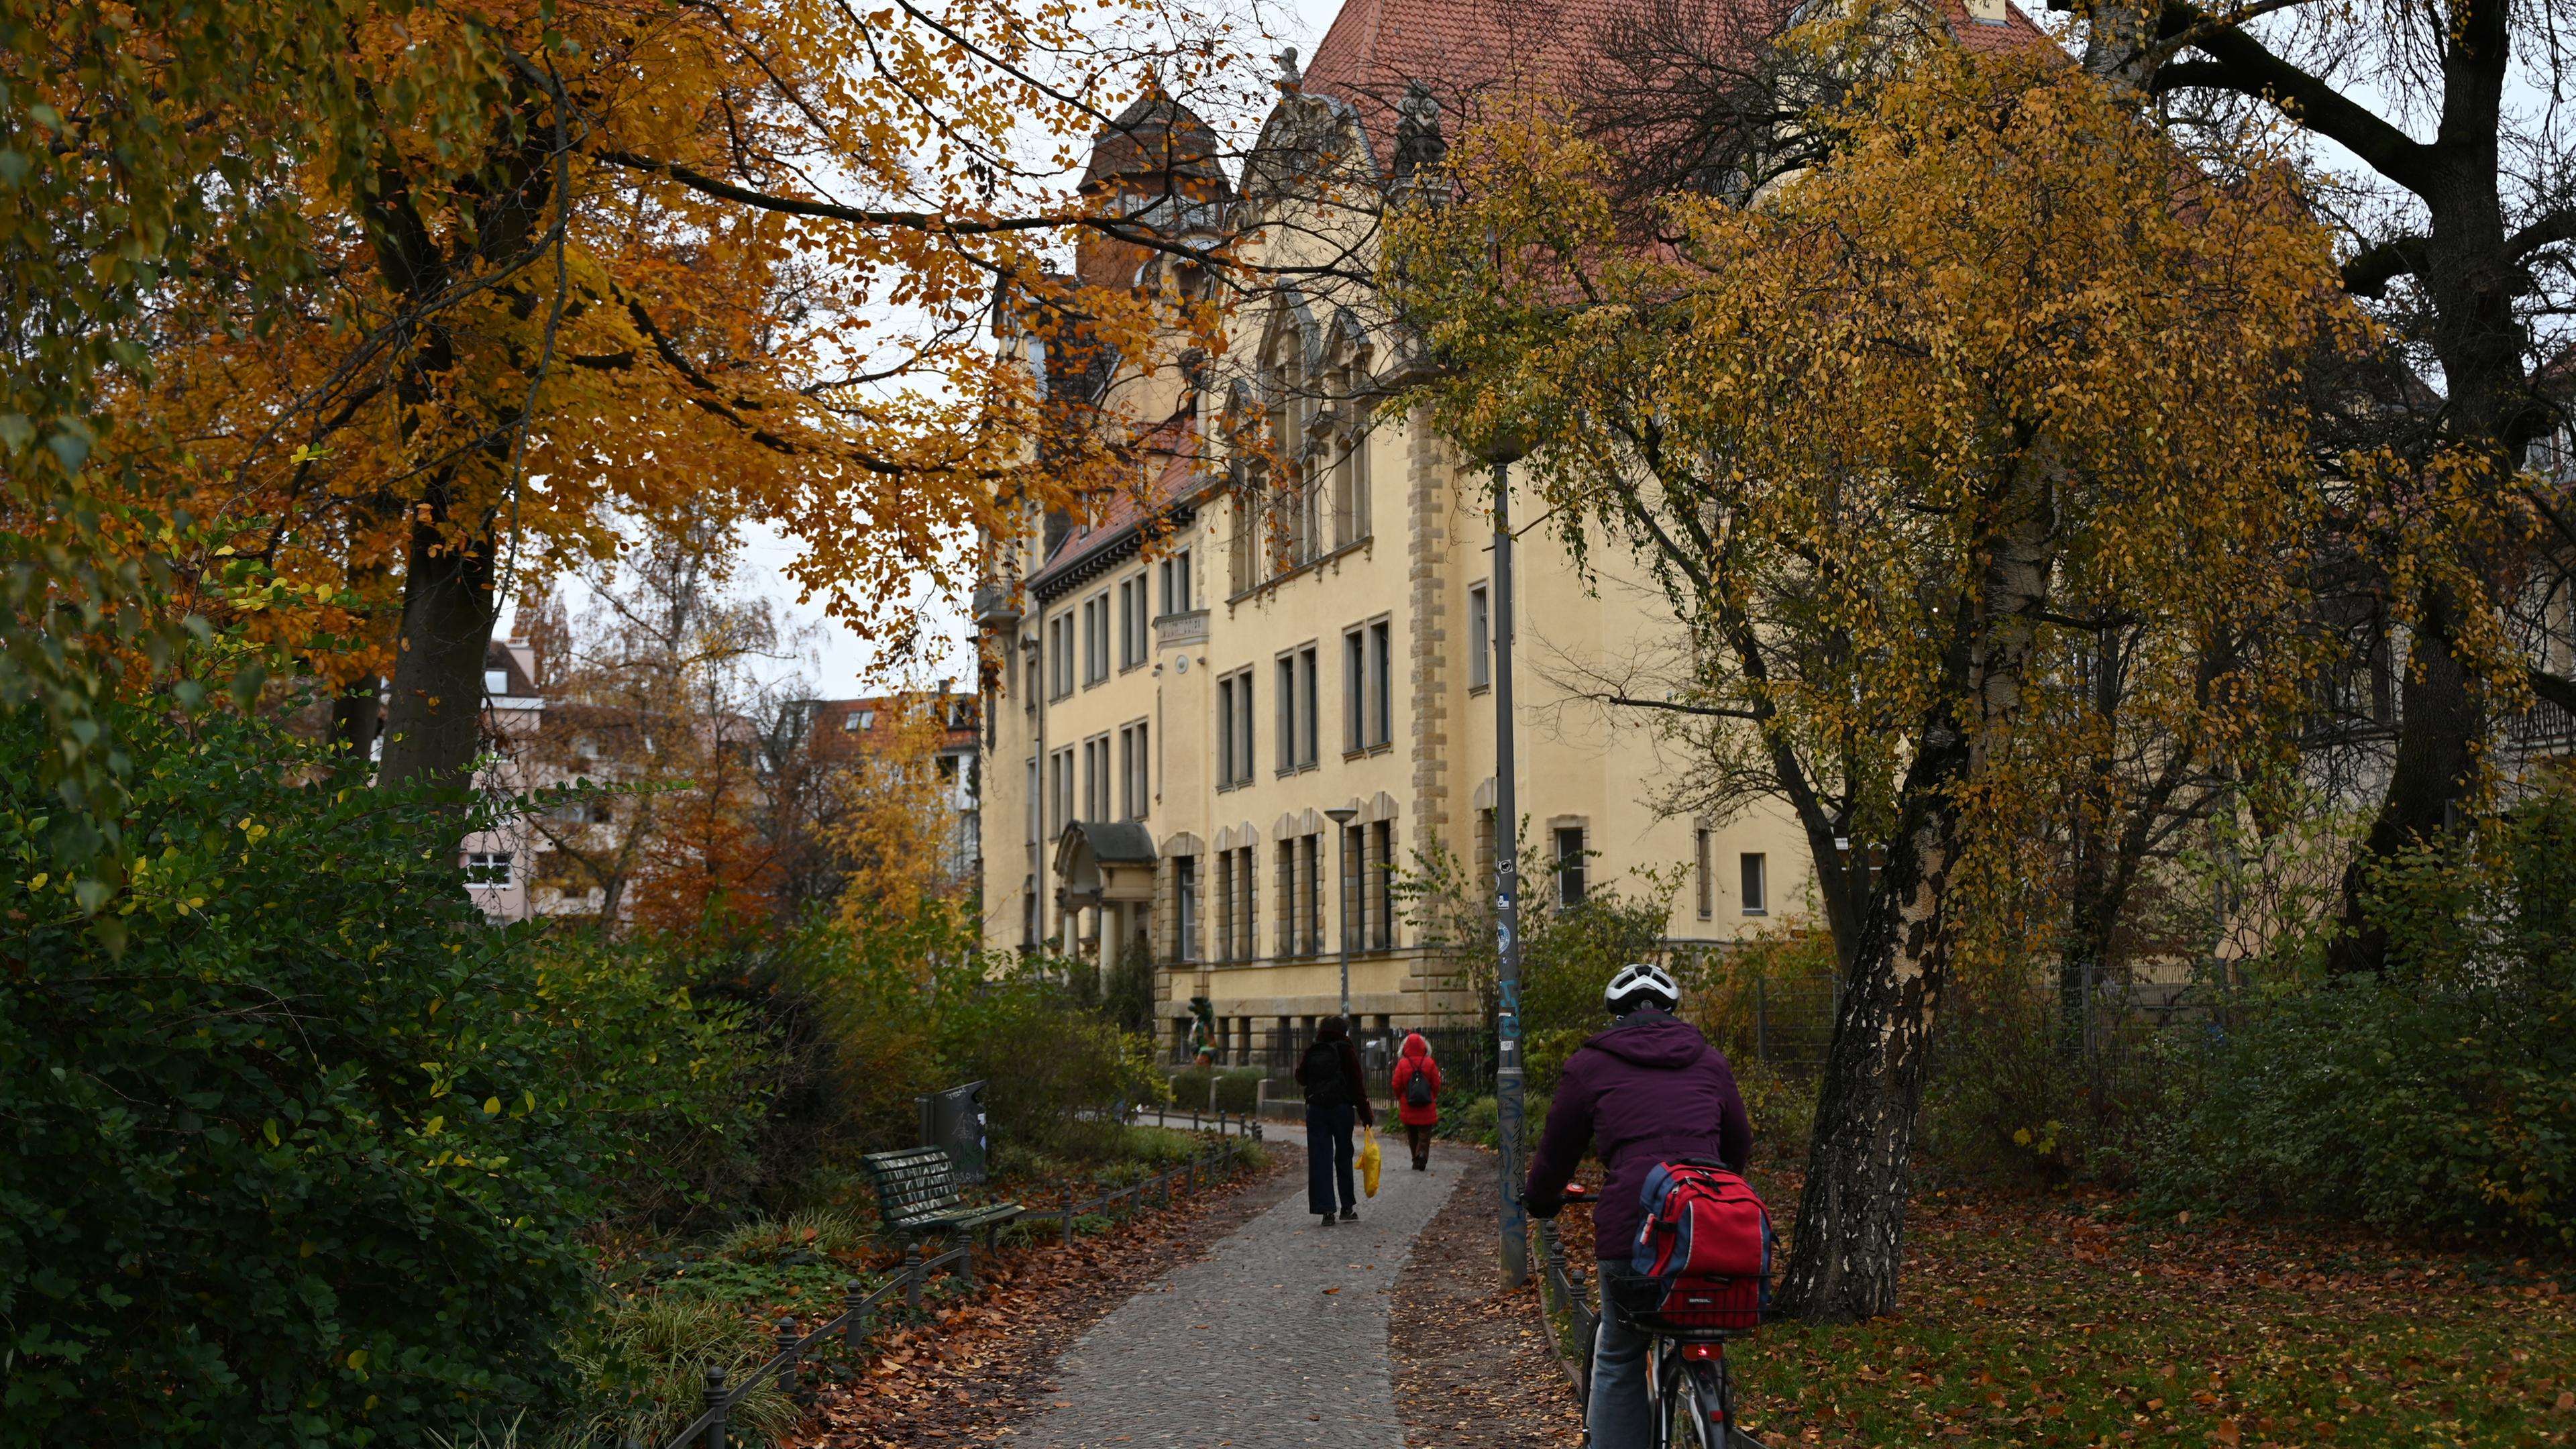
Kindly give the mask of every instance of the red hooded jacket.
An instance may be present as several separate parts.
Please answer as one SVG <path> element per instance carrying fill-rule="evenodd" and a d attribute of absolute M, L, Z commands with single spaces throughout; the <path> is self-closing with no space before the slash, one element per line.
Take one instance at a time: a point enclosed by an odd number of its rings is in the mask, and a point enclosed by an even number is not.
<path fill-rule="evenodd" d="M 1410 1033 L 1404 1042 L 1391 1078 L 1391 1086 L 1400 1122 L 1410 1126 L 1435 1126 L 1438 1119 L 1437 1099 L 1442 1090 L 1442 1076 L 1425 1038 L 1418 1033 Z M 1432 1103 L 1417 1107 L 1410 1104 L 1407 1095 L 1408 1086 L 1416 1073 L 1427 1077 Z"/>

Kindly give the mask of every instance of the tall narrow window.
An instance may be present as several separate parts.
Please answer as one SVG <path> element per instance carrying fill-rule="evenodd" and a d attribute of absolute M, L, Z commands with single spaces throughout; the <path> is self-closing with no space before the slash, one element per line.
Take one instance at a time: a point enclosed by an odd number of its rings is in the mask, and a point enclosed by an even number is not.
<path fill-rule="evenodd" d="M 1217 955 L 1220 960 L 1230 961 L 1236 959 L 1234 947 L 1234 921 L 1235 897 L 1233 881 L 1234 850 L 1217 852 L 1214 891 L 1216 910 Z"/>
<path fill-rule="evenodd" d="M 1740 858 L 1740 866 L 1743 912 L 1747 915 L 1767 915 L 1767 863 L 1765 853 L 1743 853 Z"/>
<path fill-rule="evenodd" d="M 1180 961 L 1195 962 L 1200 959 L 1197 898 L 1197 860 L 1195 856 L 1183 855 L 1175 858 L 1175 955 Z"/>
<path fill-rule="evenodd" d="M 1166 558 L 1158 564 L 1159 594 L 1159 613 L 1165 615 L 1177 612 L 1174 606 L 1174 559 Z"/>
<path fill-rule="evenodd" d="M 1470 588 L 1468 599 L 1469 686 L 1472 690 L 1488 687 L 1491 679 L 1491 625 L 1489 597 L 1486 585 L 1478 584 Z"/>
<path fill-rule="evenodd" d="M 1695 831 L 1696 914 L 1702 920 L 1712 919 L 1714 912 L 1714 893 L 1712 846 L 1712 830 L 1700 828 Z"/>
<path fill-rule="evenodd" d="M 1257 919 L 1257 894 L 1255 876 L 1255 850 L 1248 845 L 1236 850 L 1238 861 L 1236 876 L 1240 899 L 1238 903 L 1238 927 L 1240 932 L 1238 959 L 1251 959 L 1256 953 L 1255 927 Z"/>
<path fill-rule="evenodd" d="M 1043 839 L 1043 820 L 1042 785 L 1038 760 L 1034 756 L 1025 760 L 1027 844 L 1034 846 Z"/>
<path fill-rule="evenodd" d="M 1136 661 L 1133 655 L 1134 624 L 1138 609 L 1131 586 L 1127 581 L 1121 581 L 1117 587 L 1118 612 L 1119 664 L 1121 668 L 1132 667 Z"/>
<path fill-rule="evenodd" d="M 1297 724 L 1299 738 L 1298 761 L 1302 768 L 1317 765 L 1319 752 L 1318 650 L 1310 645 L 1299 651 L 1296 659 L 1298 692 Z"/>
<path fill-rule="evenodd" d="M 1585 832 L 1581 827 L 1568 827 L 1555 830 L 1558 902 L 1561 907 L 1571 907 L 1578 904 L 1586 897 L 1586 867 Z"/>
<path fill-rule="evenodd" d="M 1052 807 L 1053 817 L 1048 824 L 1047 837 L 1049 841 L 1059 838 L 1075 817 L 1075 751 L 1071 746 L 1055 751 L 1051 768 L 1053 776 Z"/>
<path fill-rule="evenodd" d="M 1296 753 L 1296 667 L 1293 655 L 1282 655 L 1276 661 L 1277 684 L 1274 696 L 1278 716 L 1275 749 L 1277 769 L 1283 773 L 1293 770 L 1299 765 Z"/>
<path fill-rule="evenodd" d="M 1190 550 L 1184 549 L 1178 552 L 1174 560 L 1174 603 L 1169 612 L 1185 613 L 1192 611 L 1192 555 Z"/>
<path fill-rule="evenodd" d="M 1303 921 L 1303 950 L 1306 955 L 1320 954 L 1324 949 L 1322 934 L 1322 890 L 1321 877 L 1322 835 L 1310 834 L 1299 838 L 1302 851 L 1301 878 L 1305 890 L 1300 904 Z"/>
<path fill-rule="evenodd" d="M 1371 915 L 1373 930 L 1370 945 L 1375 949 L 1391 949 L 1394 944 L 1393 895 L 1394 871 L 1394 844 L 1392 821 L 1377 821 L 1370 826 L 1370 856 L 1371 874 L 1363 885 L 1372 899 Z"/>
<path fill-rule="evenodd" d="M 1294 861 L 1293 840 L 1282 839 L 1274 843 L 1275 874 L 1274 887 L 1278 910 L 1275 926 L 1274 954 L 1283 958 L 1294 954 Z"/>
<path fill-rule="evenodd" d="M 1370 625 L 1368 629 L 1370 661 L 1371 746 L 1389 744 L 1391 737 L 1391 622 L 1382 620 Z"/>
<path fill-rule="evenodd" d="M 1151 617 L 1148 576 L 1140 573 L 1132 581 L 1134 600 L 1132 663 L 1142 665 L 1150 659 L 1152 651 L 1151 634 Z"/>
<path fill-rule="evenodd" d="M 1355 824 L 1344 827 L 1342 846 L 1343 865 L 1340 915 L 1344 949 L 1356 950 L 1365 949 L 1368 912 L 1366 885 L 1367 879 L 1367 827 Z"/>
<path fill-rule="evenodd" d="M 1149 761 L 1147 751 L 1147 723 L 1141 722 L 1120 729 L 1119 738 L 1119 763 L 1121 779 L 1121 815 L 1127 820 L 1140 820 L 1146 816 L 1149 790 Z"/>
<path fill-rule="evenodd" d="M 1248 782 L 1252 777 L 1253 762 L 1256 757 L 1253 687 L 1253 674 L 1247 669 L 1237 676 L 1238 707 L 1236 711 L 1236 725 L 1238 732 L 1236 756 L 1240 769 L 1237 782 Z"/>
<path fill-rule="evenodd" d="M 1350 405 L 1352 425 L 1347 444 L 1348 454 L 1350 510 L 1354 530 L 1349 541 L 1370 537 L 1373 531 L 1369 438 L 1372 420 L 1369 403 L 1355 398 Z"/>
<path fill-rule="evenodd" d="M 1344 636 L 1345 714 L 1345 751 L 1356 752 L 1367 747 L 1367 733 L 1365 638 L 1363 630 L 1354 629 Z"/>
<path fill-rule="evenodd" d="M 1236 766 L 1233 753 L 1233 743 L 1235 738 L 1234 715 L 1238 706 L 1235 695 L 1234 680 L 1230 677 L 1217 682 L 1217 783 L 1220 788 L 1230 787 L 1236 780 Z"/>

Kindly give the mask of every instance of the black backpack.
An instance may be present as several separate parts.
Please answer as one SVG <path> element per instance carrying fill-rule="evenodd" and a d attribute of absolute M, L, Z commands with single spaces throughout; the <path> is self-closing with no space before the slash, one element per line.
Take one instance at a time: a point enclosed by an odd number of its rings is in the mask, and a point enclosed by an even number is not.
<path fill-rule="evenodd" d="M 1434 1100 L 1429 1079 L 1422 1062 L 1416 1060 L 1405 1090 L 1405 1101 L 1408 1106 L 1419 1108 L 1431 1106 Z"/>
<path fill-rule="evenodd" d="M 1311 1044 L 1306 1050 L 1300 1071 L 1307 1105 L 1326 1107 L 1344 1105 L 1347 1100 L 1339 1051 L 1336 1043 L 1319 1041 Z"/>

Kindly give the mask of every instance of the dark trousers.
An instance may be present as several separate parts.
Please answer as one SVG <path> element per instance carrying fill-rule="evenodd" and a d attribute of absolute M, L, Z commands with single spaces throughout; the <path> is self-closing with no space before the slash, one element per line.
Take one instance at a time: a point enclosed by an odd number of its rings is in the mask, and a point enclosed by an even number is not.
<path fill-rule="evenodd" d="M 1405 1129 L 1413 1163 L 1418 1170 L 1426 1165 L 1436 1126 L 1429 1124 L 1406 1124 Z"/>
<path fill-rule="evenodd" d="M 1311 1213 L 1321 1215 L 1354 1208 L 1357 1200 L 1354 1172 L 1355 1149 L 1353 1135 L 1356 1112 L 1352 1105 L 1326 1106 L 1309 1105 L 1306 1114 L 1309 1166 L 1308 1193 Z M 1338 1188 L 1338 1210 L 1334 1200 Z"/>

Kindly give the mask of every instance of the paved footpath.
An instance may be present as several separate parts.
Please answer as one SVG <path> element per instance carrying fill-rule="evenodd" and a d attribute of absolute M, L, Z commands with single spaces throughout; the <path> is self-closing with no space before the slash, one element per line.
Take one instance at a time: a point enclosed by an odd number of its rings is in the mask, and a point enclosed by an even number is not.
<path fill-rule="evenodd" d="M 1207 1258 L 1174 1270 L 1093 1326 L 1061 1359 L 1053 1409 L 1003 1440 L 1017 1449 L 1101 1449 L 1111 1445 L 1178 1446 L 1182 1449 L 1399 1449 L 1405 1439 L 1393 1398 L 1388 1343 L 1389 1303 L 1396 1276 L 1416 1236 L 1444 1203 L 1471 1156 L 1434 1147 L 1430 1171 L 1412 1172 L 1399 1137 L 1380 1141 L 1385 1160 L 1378 1197 L 1361 1200 L 1358 1221 L 1325 1228 L 1307 1211 L 1302 1169 L 1291 1194 L 1214 1246 Z M 1278 1148 L 1302 1158 L 1302 1143 L 1277 1141 Z"/>

